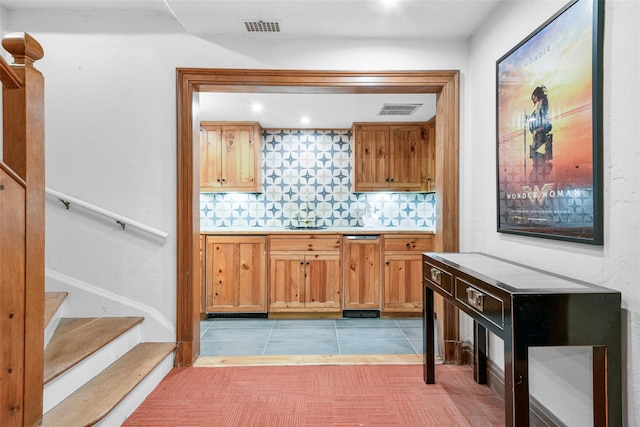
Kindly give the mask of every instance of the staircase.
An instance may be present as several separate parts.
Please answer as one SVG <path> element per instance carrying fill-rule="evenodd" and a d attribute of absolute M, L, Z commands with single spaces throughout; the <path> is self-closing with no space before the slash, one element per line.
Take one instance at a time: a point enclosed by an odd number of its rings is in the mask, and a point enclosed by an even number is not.
<path fill-rule="evenodd" d="M 98 425 L 105 426 L 119 426 L 139 405 L 173 366 L 173 353 L 176 343 L 140 343 L 140 324 L 144 321 L 144 317 L 112 317 L 66 318 L 62 315 L 67 292 L 46 293 L 45 302 L 45 336 L 43 418 L 42 426 L 59 426 L 68 427 Z"/>

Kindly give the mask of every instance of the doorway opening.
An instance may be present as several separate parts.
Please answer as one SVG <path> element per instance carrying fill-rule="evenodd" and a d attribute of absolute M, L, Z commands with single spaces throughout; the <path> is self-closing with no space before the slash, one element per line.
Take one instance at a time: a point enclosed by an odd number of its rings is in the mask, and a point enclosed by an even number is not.
<path fill-rule="evenodd" d="M 358 94 L 356 93 L 433 93 L 437 95 L 436 109 L 436 229 L 434 244 L 435 251 L 458 251 L 458 160 L 459 134 L 459 71 L 371 72 L 344 72 L 326 71 L 178 68 L 177 73 L 177 133 L 178 139 L 177 234 L 177 335 L 176 366 L 192 365 L 200 353 L 200 291 L 199 160 L 199 97 L 200 92 L 249 92 Z M 439 338 L 444 343 L 443 356 L 445 361 L 452 360 L 457 349 L 447 347 L 447 343 L 458 342 L 458 311 L 445 305 L 441 309 L 443 321 L 439 322 Z"/>

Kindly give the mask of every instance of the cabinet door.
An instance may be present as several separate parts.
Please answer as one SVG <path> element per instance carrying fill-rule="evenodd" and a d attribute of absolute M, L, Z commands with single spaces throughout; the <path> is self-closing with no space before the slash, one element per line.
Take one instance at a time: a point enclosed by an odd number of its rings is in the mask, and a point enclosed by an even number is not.
<path fill-rule="evenodd" d="M 204 192 L 219 191 L 222 183 L 221 180 L 221 127 L 214 125 L 203 125 L 200 129 L 200 191 Z"/>
<path fill-rule="evenodd" d="M 266 312 L 266 237 L 232 237 L 211 236 L 207 237 L 207 312 Z"/>
<path fill-rule="evenodd" d="M 304 308 L 305 274 L 305 263 L 304 256 L 293 254 L 271 254 L 269 263 L 270 267 L 269 272 L 269 312 L 278 312 L 295 311 Z"/>
<path fill-rule="evenodd" d="M 390 172 L 390 188 L 399 190 L 420 191 L 422 186 L 422 175 L 421 150 L 423 142 L 422 131 L 422 126 L 416 124 L 411 125 L 393 125 L 389 127 L 390 135 L 390 160 L 389 164 Z"/>
<path fill-rule="evenodd" d="M 382 311 L 403 312 L 418 312 L 422 310 L 422 254 L 413 252 L 415 253 L 397 254 L 385 254 L 384 271 L 383 298 Z"/>
<path fill-rule="evenodd" d="M 339 312 L 341 308 L 341 270 L 340 253 L 328 255 L 309 255 L 305 256 L 305 272 L 306 276 L 305 285 L 305 308 L 309 311 L 324 311 Z"/>
<path fill-rule="evenodd" d="M 423 166 L 423 191 L 435 191 L 436 187 L 436 152 L 435 139 L 436 119 L 435 117 L 424 124 L 424 133 L 425 141 L 423 147 L 423 158 L 426 159 L 422 162 Z"/>
<path fill-rule="evenodd" d="M 245 125 L 234 125 L 232 126 L 222 126 L 222 140 L 221 165 L 222 169 L 221 173 L 222 185 L 226 191 L 236 190 L 239 191 L 256 191 L 256 173 L 261 153 L 258 152 L 259 143 L 257 140 L 258 137 L 255 126 Z"/>
<path fill-rule="evenodd" d="M 207 305 L 206 282 L 206 235 L 200 235 L 200 312 L 201 318 L 206 318 Z"/>
<path fill-rule="evenodd" d="M 365 309 L 380 310 L 380 281 L 381 259 L 381 251 L 380 238 L 373 240 L 353 240 L 345 239 L 343 249 L 344 309 Z"/>
<path fill-rule="evenodd" d="M 354 187 L 355 191 L 375 191 L 381 189 L 388 189 L 390 177 L 389 164 L 389 127 L 378 125 L 356 125 L 354 128 Z"/>

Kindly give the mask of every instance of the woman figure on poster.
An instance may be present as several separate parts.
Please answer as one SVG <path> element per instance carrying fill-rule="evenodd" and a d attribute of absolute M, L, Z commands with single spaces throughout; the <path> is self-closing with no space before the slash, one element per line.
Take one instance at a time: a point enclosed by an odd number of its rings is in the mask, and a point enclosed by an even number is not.
<path fill-rule="evenodd" d="M 546 87 L 543 85 L 535 88 L 531 96 L 531 100 L 536 107 L 529 118 L 529 129 L 533 137 L 533 142 L 530 148 L 530 157 L 535 158 L 538 149 L 545 144 L 545 161 L 552 160 L 552 136 L 550 133 L 552 126 L 548 118 L 548 100 Z"/>

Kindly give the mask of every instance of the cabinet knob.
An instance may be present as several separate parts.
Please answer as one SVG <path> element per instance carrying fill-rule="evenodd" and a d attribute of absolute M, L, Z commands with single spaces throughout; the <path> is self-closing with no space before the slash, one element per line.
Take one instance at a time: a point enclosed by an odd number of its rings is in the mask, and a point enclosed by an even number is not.
<path fill-rule="evenodd" d="M 407 248 L 411 248 L 412 246 L 412 244 L 411 243 L 407 243 L 406 246 Z"/>
<path fill-rule="evenodd" d="M 304 262 L 302 261 L 301 260 L 300 265 L 304 265 Z"/>
<path fill-rule="evenodd" d="M 388 261 L 386 261 L 385 264 L 388 265 L 391 263 Z"/>

